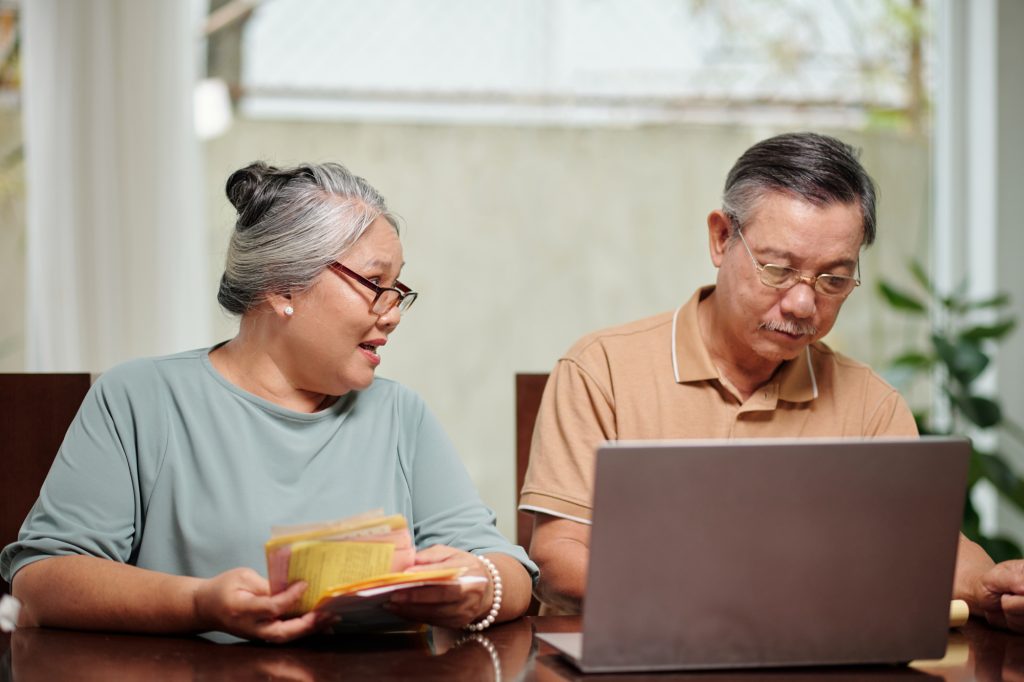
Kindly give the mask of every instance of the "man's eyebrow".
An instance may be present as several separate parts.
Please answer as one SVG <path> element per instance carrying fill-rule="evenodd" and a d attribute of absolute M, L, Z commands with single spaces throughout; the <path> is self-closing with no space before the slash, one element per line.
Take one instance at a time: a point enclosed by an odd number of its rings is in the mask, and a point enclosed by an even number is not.
<path fill-rule="evenodd" d="M 821 274 L 827 274 L 831 271 L 839 267 L 845 267 L 851 270 L 855 270 L 858 264 L 859 260 L 855 259 L 854 260 L 848 259 L 839 259 L 826 265 L 826 270 L 822 270 Z"/>

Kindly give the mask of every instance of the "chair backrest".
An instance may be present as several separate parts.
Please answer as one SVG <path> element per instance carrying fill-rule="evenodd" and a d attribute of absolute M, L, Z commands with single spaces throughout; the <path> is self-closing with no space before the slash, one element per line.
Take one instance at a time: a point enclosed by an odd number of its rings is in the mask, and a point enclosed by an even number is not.
<path fill-rule="evenodd" d="M 541 399 L 548 377 L 548 373 L 517 373 L 515 377 L 516 383 L 516 483 L 515 498 L 517 503 L 524 481 L 529 458 L 530 449 L 534 427 Z M 532 514 L 517 510 L 516 521 L 516 543 L 529 550 L 533 522 Z"/>
<path fill-rule="evenodd" d="M 16 540 L 19 529 L 35 500 L 68 428 L 91 385 L 91 376 L 86 373 L 62 374 L 23 373 L 19 374 L 0 374 L 0 469 L 4 485 L 0 498 L 0 548 Z M 9 592 L 9 585 L 0 579 L 0 593 Z"/>

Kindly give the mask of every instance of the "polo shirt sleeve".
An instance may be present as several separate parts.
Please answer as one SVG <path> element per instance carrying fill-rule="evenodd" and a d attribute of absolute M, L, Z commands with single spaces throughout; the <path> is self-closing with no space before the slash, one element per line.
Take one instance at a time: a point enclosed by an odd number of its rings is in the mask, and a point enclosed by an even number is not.
<path fill-rule="evenodd" d="M 868 417 L 864 435 L 876 437 L 915 437 L 919 435 L 915 419 L 912 412 L 904 399 L 895 389 L 889 388 L 889 392 L 879 401 L 875 409 Z"/>
<path fill-rule="evenodd" d="M 434 416 L 419 397 L 406 390 L 404 412 L 408 415 L 406 423 L 411 424 L 404 448 L 407 454 L 413 510 L 413 535 L 418 549 L 441 544 L 476 554 L 501 553 L 512 556 L 526 568 L 534 582 L 540 572 L 523 548 L 511 543 L 497 530 L 495 513 L 482 502 L 453 445 Z"/>
<path fill-rule="evenodd" d="M 588 524 L 591 520 L 596 447 L 605 441 L 617 439 L 614 401 L 606 375 L 607 363 L 601 363 L 600 347 L 591 346 L 583 355 L 561 359 L 549 377 L 542 399 L 531 444 L 530 461 L 520 499 L 520 510 L 539 512 Z"/>
<path fill-rule="evenodd" d="M 7 546 L 0 557 L 0 572 L 9 583 L 19 569 L 38 560 L 61 555 L 87 555 L 123 562 L 130 562 L 142 522 L 136 452 L 142 443 L 161 438 L 156 428 L 140 434 L 136 422 L 137 412 L 147 410 L 136 402 L 149 394 L 132 396 L 131 377 L 141 369 L 123 366 L 106 372 L 89 391 L 68 431 L 42 487 L 38 498 L 24 522 L 16 542 Z M 149 409 L 159 411 L 154 404 Z"/>

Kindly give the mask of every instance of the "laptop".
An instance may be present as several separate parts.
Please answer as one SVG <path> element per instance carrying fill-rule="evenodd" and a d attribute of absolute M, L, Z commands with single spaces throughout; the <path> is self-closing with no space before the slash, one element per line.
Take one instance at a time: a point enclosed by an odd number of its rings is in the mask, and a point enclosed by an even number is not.
<path fill-rule="evenodd" d="M 615 442 L 598 447 L 589 569 L 581 633 L 538 633 L 584 672 L 907 663 L 912 660 L 942 658 L 946 647 L 954 570 L 970 452 L 968 440 L 925 436 L 919 439 L 803 439 Z"/>

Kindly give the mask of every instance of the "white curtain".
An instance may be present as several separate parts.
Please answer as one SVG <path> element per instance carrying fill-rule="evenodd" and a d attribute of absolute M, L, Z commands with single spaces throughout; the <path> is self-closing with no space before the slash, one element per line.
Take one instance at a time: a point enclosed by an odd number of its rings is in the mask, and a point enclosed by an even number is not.
<path fill-rule="evenodd" d="M 193 3 L 161 0 L 32 0 L 23 4 L 23 108 L 27 202 L 27 265 L 26 368 L 31 371 L 102 371 L 130 357 L 171 352 L 208 343 L 210 302 L 213 294 L 201 208 L 201 172 L 199 148 L 193 132 L 192 94 L 196 75 L 198 31 Z"/>

